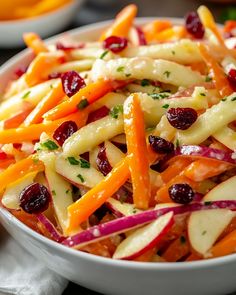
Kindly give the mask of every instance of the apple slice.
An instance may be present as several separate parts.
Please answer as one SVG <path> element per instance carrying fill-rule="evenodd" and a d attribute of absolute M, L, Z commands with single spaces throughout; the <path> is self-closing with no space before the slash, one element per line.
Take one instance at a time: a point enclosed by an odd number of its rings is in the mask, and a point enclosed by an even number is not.
<path fill-rule="evenodd" d="M 105 143 L 104 145 L 106 150 L 106 154 L 108 161 L 113 168 L 117 163 L 118 163 L 125 157 L 124 153 L 121 152 L 121 150 L 109 141 L 105 141 Z"/>
<path fill-rule="evenodd" d="M 139 212 L 141 212 L 143 211 L 136 208 L 135 208 L 134 204 L 126 203 L 122 203 L 119 201 L 113 198 L 109 198 L 106 203 L 107 207 L 118 217 L 120 217 L 132 215 Z"/>
<path fill-rule="evenodd" d="M 55 165 L 56 172 L 75 185 L 82 185 L 91 188 L 93 187 L 100 182 L 104 178 L 102 174 L 93 167 L 90 164 L 90 168 L 83 168 L 79 166 L 81 165 L 71 165 L 70 162 L 61 155 L 56 156 Z M 78 160 L 78 158 L 75 159 Z"/>
<path fill-rule="evenodd" d="M 27 174 L 25 177 L 21 178 L 15 182 L 7 186 L 7 187 L 4 193 L 1 201 L 4 206 L 9 209 L 19 209 L 20 202 L 19 201 L 19 196 L 21 192 L 24 188 L 32 183 L 33 183 L 34 179 L 35 178 L 37 173 L 35 172 L 34 172 Z"/>
<path fill-rule="evenodd" d="M 192 213 L 189 219 L 188 224 L 188 235 L 191 246 L 195 251 L 203 255 L 207 255 L 207 251 L 212 247 L 218 238 L 224 230 L 230 223 L 235 214 L 236 213 L 226 209 L 224 210 L 215 209 L 215 210 L 200 211 Z M 235 190 L 236 184 L 236 176 L 234 176 L 216 186 L 208 193 L 207 193 L 203 199 L 204 202 L 218 201 L 229 200 L 236 200 L 236 194 Z"/>
<path fill-rule="evenodd" d="M 169 212 L 159 218 L 153 222 L 135 231 L 119 244 L 113 256 L 114 259 L 123 259 L 130 260 L 135 258 L 141 255 L 148 250 L 157 244 L 165 235 L 169 230 L 174 223 L 173 212 Z"/>
<path fill-rule="evenodd" d="M 49 188 L 51 193 L 53 205 L 56 215 L 58 221 L 62 229 L 63 233 L 65 233 L 67 227 L 68 219 L 67 207 L 73 203 L 72 194 L 72 190 L 71 186 L 68 182 L 64 180 L 64 178 L 55 172 L 55 159 L 56 157 L 54 153 L 42 152 L 40 154 L 40 160 L 44 162 L 45 168 L 45 173 Z"/>

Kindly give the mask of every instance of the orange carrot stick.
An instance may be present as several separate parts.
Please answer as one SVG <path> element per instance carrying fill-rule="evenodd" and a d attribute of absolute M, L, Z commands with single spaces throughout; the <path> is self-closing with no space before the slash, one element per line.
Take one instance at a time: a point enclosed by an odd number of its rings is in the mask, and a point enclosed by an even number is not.
<path fill-rule="evenodd" d="M 187 241 L 186 235 L 184 234 L 183 233 L 180 237 L 173 241 L 163 254 L 162 257 L 163 258 L 167 261 L 170 262 L 175 262 L 179 260 L 188 254 L 190 250 L 189 244 Z"/>
<path fill-rule="evenodd" d="M 26 141 L 30 141 L 39 139 L 42 132 L 45 132 L 50 133 L 54 132 L 56 128 L 60 126 L 63 122 L 71 120 L 76 122 L 79 128 L 85 125 L 87 118 L 87 113 L 85 112 L 80 112 L 73 114 L 58 120 L 45 122 L 38 124 L 33 124 L 29 126 L 25 127 L 20 127 L 15 129 L 11 129 L 5 130 L 0 131 L 0 142 L 1 144 L 12 143 L 20 143 Z"/>
<path fill-rule="evenodd" d="M 210 29 L 213 33 L 217 39 L 220 45 L 221 45 L 224 47 L 226 47 L 223 38 L 218 30 L 216 23 L 212 14 L 208 8 L 205 6 L 203 5 L 199 7 L 197 11 L 201 21 L 204 27 Z"/>
<path fill-rule="evenodd" d="M 43 121 L 43 117 L 42 116 L 48 111 L 54 107 L 65 94 L 64 93 L 61 81 L 59 81 L 57 85 L 54 85 L 54 86 L 51 90 L 39 103 L 24 121 L 24 125 L 26 126 L 39 123 Z"/>
<path fill-rule="evenodd" d="M 227 33 L 231 33 L 232 30 L 236 28 L 236 20 L 229 20 L 225 22 L 224 27 L 224 32 Z"/>
<path fill-rule="evenodd" d="M 217 243 L 210 249 L 209 253 L 211 256 L 209 257 L 218 257 L 228 255 L 236 252 L 236 230 L 234 230 Z"/>
<path fill-rule="evenodd" d="M 203 259 L 202 258 L 202 257 L 194 253 L 190 254 L 192 255 L 189 255 L 185 261 L 195 261 Z"/>
<path fill-rule="evenodd" d="M 227 96 L 233 93 L 233 90 L 228 80 L 227 79 L 225 74 L 223 70 L 219 65 L 212 55 L 210 53 L 208 49 L 205 45 L 201 44 L 199 44 L 199 48 L 202 56 L 211 73 L 216 87 L 222 98 L 223 97 Z"/>
<path fill-rule="evenodd" d="M 192 161 L 191 159 L 183 158 L 178 158 L 173 162 L 161 173 L 161 177 L 164 183 L 166 183 L 168 182 L 177 175 L 181 173 L 186 167 L 190 165 Z"/>
<path fill-rule="evenodd" d="M 32 109 L 31 108 L 27 110 L 25 110 L 17 114 L 10 118 L 5 120 L 3 125 L 4 127 L 4 129 L 8 129 L 15 128 L 19 127 L 24 121 L 26 118 L 30 113 Z"/>
<path fill-rule="evenodd" d="M 143 26 L 143 31 L 145 35 L 147 42 L 150 42 L 155 40 L 155 36 L 162 31 L 163 31 L 172 27 L 172 23 L 170 21 L 164 20 L 156 20 Z"/>
<path fill-rule="evenodd" d="M 128 164 L 127 158 L 125 158 L 120 162 L 119 162 L 105 178 L 98 184 L 90 190 L 77 201 L 68 207 L 68 214 L 69 220 L 68 233 L 78 228 L 80 224 L 84 221 L 94 212 L 110 197 L 126 182 L 129 177 L 129 173 Z"/>
<path fill-rule="evenodd" d="M 116 17 L 113 23 L 109 29 L 105 32 L 104 32 L 100 38 L 100 41 L 102 41 L 111 36 L 127 37 L 130 29 L 132 27 L 135 16 L 136 18 L 137 12 L 137 6 L 133 4 L 129 4 L 131 5 L 126 6 Z"/>
<path fill-rule="evenodd" d="M 78 111 L 79 104 L 84 100 L 86 99 L 85 103 L 90 104 L 94 102 L 109 92 L 110 92 L 115 89 L 118 85 L 123 85 L 121 84 L 116 84 L 110 81 L 99 80 L 99 81 L 89 84 L 87 86 L 83 88 L 70 98 L 60 104 L 45 114 L 43 117 L 48 120 L 53 120 L 61 118 L 71 113 Z"/>
<path fill-rule="evenodd" d="M 217 175 L 229 169 L 232 165 L 225 163 L 223 163 L 217 160 L 211 159 L 201 159 L 194 162 L 185 169 L 184 174 L 187 177 L 194 181 L 199 181 L 197 182 L 203 181 L 203 180 Z"/>
<path fill-rule="evenodd" d="M 48 52 L 48 50 L 46 46 L 40 37 L 40 36 L 35 33 L 31 32 L 27 33 L 24 33 L 23 36 L 24 41 L 27 46 L 27 47 L 31 48 L 36 55 L 42 52 Z"/>
<path fill-rule="evenodd" d="M 25 80 L 29 86 L 32 86 L 47 80 L 49 74 L 52 68 L 60 64 L 65 60 L 65 56 L 63 52 L 54 52 L 46 53 L 48 52 L 43 52 L 37 55 L 37 56 L 31 63 L 25 74 Z"/>
<path fill-rule="evenodd" d="M 5 169 L 12 164 L 15 163 L 15 159 L 13 158 L 8 158 L 0 161 L 0 169 Z"/>
<path fill-rule="evenodd" d="M 171 185 L 179 183 L 186 183 L 190 185 L 193 189 L 196 189 L 198 186 L 199 185 L 195 182 L 191 180 L 182 174 L 180 175 L 178 175 L 173 178 L 167 183 L 160 188 L 157 192 L 155 199 L 157 202 L 164 203 L 173 202 L 169 195 L 169 194 L 168 190 Z"/>
<path fill-rule="evenodd" d="M 19 178 L 24 176 L 29 173 L 35 171 L 39 172 L 44 170 L 44 165 L 39 160 L 35 161 L 33 157 L 31 156 L 18 162 L 13 165 L 9 166 L 6 170 L 1 173 L 0 174 L 0 192 L 5 189 L 6 186 L 11 183 L 15 181 Z"/>
<path fill-rule="evenodd" d="M 129 97 L 126 101 L 124 105 L 124 128 L 126 136 L 127 147 L 128 151 L 128 157 L 129 169 L 130 169 L 133 188 L 133 195 L 134 203 L 137 208 L 143 209 L 147 209 L 149 202 L 151 194 L 150 182 L 149 173 L 149 164 L 148 153 L 145 136 L 145 129 L 144 118 L 142 110 L 140 104 L 138 95 L 134 94 Z"/>

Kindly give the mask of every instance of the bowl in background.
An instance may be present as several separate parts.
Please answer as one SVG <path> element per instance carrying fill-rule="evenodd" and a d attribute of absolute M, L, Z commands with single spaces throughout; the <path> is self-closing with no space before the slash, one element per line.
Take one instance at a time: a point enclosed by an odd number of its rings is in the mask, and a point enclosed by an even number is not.
<path fill-rule="evenodd" d="M 30 18 L 21 19 L 13 20 L 0 21 L 0 48 L 6 48 L 19 47 L 23 45 L 23 41 L 22 36 L 24 32 L 35 32 L 39 34 L 43 38 L 47 37 L 60 31 L 64 29 L 71 21 L 75 15 L 78 11 L 78 9 L 85 0 L 75 0 L 71 2 L 60 7 L 55 10 Z"/>
<path fill-rule="evenodd" d="M 24 225 L 5 209 L 0 206 L 0 221 L 10 234 L 28 251 L 37 259 L 39 259 L 51 269 L 66 278 L 76 283 L 104 294 L 121 295 L 141 295 L 145 294 L 150 295 L 171 295 L 175 294 L 188 295 L 211 294 L 213 295 L 230 293 L 236 290 L 236 283 L 235 279 L 236 267 L 236 254 L 214 259 L 198 261 L 177 263 L 149 263 L 126 261 L 113 260 L 74 250 L 61 245 L 40 235 Z M 13 58 L 0 69 L 0 78 L 2 86 L 11 78 L 15 69 L 20 65 L 27 65 L 31 58 L 30 50 L 25 50 Z M 74 38 L 81 41 L 92 40 L 96 40 L 97 36 L 108 26 L 109 22 L 105 22 L 91 25 L 70 31 L 68 34 Z M 139 18 L 136 23 L 142 24 L 152 20 L 152 18 Z M 50 43 L 55 42 L 58 38 L 58 36 L 49 40 Z M 182 20 L 174 19 L 170 19 L 175 23 L 180 23 Z"/>

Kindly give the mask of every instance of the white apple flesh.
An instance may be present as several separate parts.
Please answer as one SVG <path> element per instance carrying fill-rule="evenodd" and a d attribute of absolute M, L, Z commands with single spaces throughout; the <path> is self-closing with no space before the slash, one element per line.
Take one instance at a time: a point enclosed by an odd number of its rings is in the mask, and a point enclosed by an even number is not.
<path fill-rule="evenodd" d="M 136 230 L 118 245 L 113 255 L 113 259 L 118 259 L 131 260 L 141 255 L 156 245 L 167 233 L 170 229 L 174 222 L 174 216 L 173 212 L 168 212 L 170 213 L 165 214 L 156 220 L 145 226 L 141 228 Z"/>

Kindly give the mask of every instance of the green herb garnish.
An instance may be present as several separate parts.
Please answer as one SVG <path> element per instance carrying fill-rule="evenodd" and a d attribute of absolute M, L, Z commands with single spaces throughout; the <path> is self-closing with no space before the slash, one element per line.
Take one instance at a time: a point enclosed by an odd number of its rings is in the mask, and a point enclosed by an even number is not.
<path fill-rule="evenodd" d="M 124 66 L 119 66 L 121 67 L 118 67 L 116 71 L 119 72 L 123 72 L 125 68 Z"/>
<path fill-rule="evenodd" d="M 169 108 L 169 104 L 166 104 L 162 106 L 162 108 L 167 109 Z"/>
<path fill-rule="evenodd" d="M 77 107 L 79 110 L 83 109 L 89 105 L 88 101 L 85 97 L 85 99 L 83 99 L 78 103 Z"/>
<path fill-rule="evenodd" d="M 156 100 L 163 99 L 169 97 L 169 93 L 161 92 L 163 93 L 153 93 L 148 95 L 150 96 L 154 99 Z"/>
<path fill-rule="evenodd" d="M 73 157 L 69 157 L 67 158 L 70 164 L 73 165 L 79 165 L 80 163 L 78 160 Z"/>
<path fill-rule="evenodd" d="M 58 146 L 54 141 L 50 140 L 45 141 L 47 142 L 41 143 L 41 146 L 47 148 L 49 150 L 54 150 L 58 149 Z"/>
<path fill-rule="evenodd" d="M 83 159 L 80 159 L 80 167 L 83 168 L 90 168 L 90 163 L 87 161 Z"/>
<path fill-rule="evenodd" d="M 178 147 L 179 149 L 180 145 L 179 139 L 177 139 L 175 145 L 177 149 Z"/>
<path fill-rule="evenodd" d="M 211 205 L 213 203 L 210 201 L 206 201 L 204 204 L 207 206 Z"/>
<path fill-rule="evenodd" d="M 236 99 L 236 97 L 234 97 L 230 99 L 232 100 L 230 101 L 235 101 Z"/>
<path fill-rule="evenodd" d="M 201 96 L 206 96 L 206 94 L 204 93 L 200 93 Z"/>
<path fill-rule="evenodd" d="M 126 73 L 125 75 L 126 77 L 130 77 L 131 75 L 131 73 Z"/>
<path fill-rule="evenodd" d="M 170 71 L 165 71 L 163 74 L 164 76 L 165 74 L 168 79 L 171 73 Z"/>
<path fill-rule="evenodd" d="M 227 100 L 227 97 L 225 97 L 220 100 L 223 102 Z"/>
<path fill-rule="evenodd" d="M 115 118 L 116 120 L 118 117 L 120 112 L 122 115 L 123 111 L 123 105 L 117 105 L 115 106 L 111 109 L 109 115 L 110 113 L 111 117 Z"/>
<path fill-rule="evenodd" d="M 205 81 L 206 82 L 211 82 L 212 80 L 212 78 L 208 76 L 206 76 Z"/>
<path fill-rule="evenodd" d="M 53 193 L 51 194 L 55 196 L 56 194 L 55 190 L 50 191 Z"/>
<path fill-rule="evenodd" d="M 25 93 L 22 97 L 22 99 L 24 99 L 28 97 L 30 95 L 31 91 L 29 91 Z"/>
<path fill-rule="evenodd" d="M 175 55 L 175 51 L 173 50 L 171 51 L 172 55 Z"/>
<path fill-rule="evenodd" d="M 101 54 L 99 58 L 102 59 L 107 55 L 109 51 L 107 50 L 105 51 Z"/>
<path fill-rule="evenodd" d="M 150 85 L 150 81 L 147 79 L 143 79 L 141 82 L 141 86 L 146 87 L 144 86 L 149 86 Z"/>
<path fill-rule="evenodd" d="M 202 235 L 205 235 L 207 232 L 205 229 L 202 233 Z"/>
<path fill-rule="evenodd" d="M 80 174 L 77 175 L 77 176 L 81 181 L 83 184 L 85 180 L 84 179 L 82 175 Z"/>

